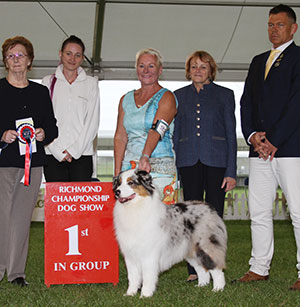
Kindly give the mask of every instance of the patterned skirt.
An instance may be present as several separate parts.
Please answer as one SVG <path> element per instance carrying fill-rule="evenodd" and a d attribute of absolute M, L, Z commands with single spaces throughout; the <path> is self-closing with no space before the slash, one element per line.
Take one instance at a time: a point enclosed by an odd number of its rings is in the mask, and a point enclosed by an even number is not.
<path fill-rule="evenodd" d="M 174 158 L 168 157 L 163 157 L 161 158 L 150 158 L 151 171 L 150 173 L 153 179 L 153 183 L 159 192 L 161 196 L 162 201 L 167 205 L 174 204 L 178 201 L 178 191 L 177 172 L 175 164 Z M 130 161 L 131 169 L 137 168 L 138 161 L 134 161 Z"/>

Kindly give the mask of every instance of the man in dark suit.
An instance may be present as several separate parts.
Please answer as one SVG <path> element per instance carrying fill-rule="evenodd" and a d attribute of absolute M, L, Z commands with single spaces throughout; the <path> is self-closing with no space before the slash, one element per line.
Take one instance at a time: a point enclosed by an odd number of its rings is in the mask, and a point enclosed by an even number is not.
<path fill-rule="evenodd" d="M 273 230 L 273 220 L 272 211 L 277 187 L 280 185 L 287 199 L 294 230 L 297 247 L 297 257 L 298 281 L 289 289 L 300 290 L 300 49 L 293 41 L 293 35 L 297 31 L 296 16 L 294 10 L 285 5 L 278 5 L 271 9 L 269 13 L 268 29 L 269 39 L 273 46 L 272 50 L 254 57 L 250 66 L 241 102 L 241 112 L 242 130 L 245 138 L 250 146 L 249 207 L 251 220 L 252 250 L 250 261 L 250 270 L 238 281 L 245 282 L 265 280 L 269 279 L 269 271 L 274 249 Z"/>

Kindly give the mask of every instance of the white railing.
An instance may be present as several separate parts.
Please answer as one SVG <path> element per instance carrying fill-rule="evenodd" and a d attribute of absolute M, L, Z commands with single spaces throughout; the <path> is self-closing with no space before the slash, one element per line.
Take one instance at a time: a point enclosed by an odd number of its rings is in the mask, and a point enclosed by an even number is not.
<path fill-rule="evenodd" d="M 249 220 L 250 218 L 248 208 L 248 200 L 245 193 L 240 194 L 240 196 L 236 194 L 232 197 L 232 193 L 228 193 L 225 200 L 225 207 L 223 216 L 224 220 Z M 283 193 L 281 198 L 277 192 L 276 197 L 273 207 L 273 216 L 274 220 L 285 220 L 290 219 L 286 200 Z"/>
<path fill-rule="evenodd" d="M 32 221 L 37 221 L 39 222 L 44 221 L 44 188 L 41 188 L 39 192 L 39 193 L 36 205 L 34 210 L 33 213 L 32 217 Z"/>

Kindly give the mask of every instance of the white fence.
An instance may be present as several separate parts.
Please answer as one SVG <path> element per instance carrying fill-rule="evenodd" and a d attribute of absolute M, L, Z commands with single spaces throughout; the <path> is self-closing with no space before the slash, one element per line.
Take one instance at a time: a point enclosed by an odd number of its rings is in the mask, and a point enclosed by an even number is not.
<path fill-rule="evenodd" d="M 44 221 L 44 188 L 41 188 L 39 192 L 38 199 L 35 208 L 33 212 L 32 219 L 32 221 Z"/>
<path fill-rule="evenodd" d="M 225 207 L 223 216 L 224 220 L 250 220 L 248 209 L 248 200 L 245 193 L 240 194 L 240 196 L 236 194 L 232 197 L 232 193 L 228 193 L 225 200 Z M 283 193 L 281 197 L 277 192 L 276 197 L 273 207 L 273 216 L 274 220 L 286 220 L 290 219 L 286 200 Z"/>
<path fill-rule="evenodd" d="M 232 193 L 227 193 L 225 201 L 225 207 L 223 216 L 224 220 L 250 220 L 248 209 L 248 201 L 246 193 L 242 193 L 239 195 L 235 193 L 232 197 Z M 274 220 L 285 220 L 289 219 L 289 214 L 287 205 L 286 200 L 283 194 L 281 196 L 277 193 L 273 208 L 273 214 Z M 33 213 L 32 221 L 44 221 L 44 189 L 40 189 L 39 195 L 36 206 Z"/>

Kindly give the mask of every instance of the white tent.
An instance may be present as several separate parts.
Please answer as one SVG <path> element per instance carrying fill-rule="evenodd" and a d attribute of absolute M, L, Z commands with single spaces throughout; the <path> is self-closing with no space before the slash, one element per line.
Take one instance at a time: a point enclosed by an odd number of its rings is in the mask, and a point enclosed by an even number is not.
<path fill-rule="evenodd" d="M 270 45 L 267 35 L 267 22 L 269 9 L 280 2 L 272 1 L 230 1 L 220 0 L 216 1 L 184 0 L 84 0 L 70 1 L 66 0 L 22 1 L 0 1 L 0 40 L 1 44 L 6 38 L 18 35 L 23 35 L 31 40 L 35 49 L 35 58 L 33 70 L 30 74 L 30 78 L 40 78 L 49 73 L 53 73 L 58 61 L 58 51 L 63 40 L 69 35 L 74 34 L 82 38 L 86 45 L 86 55 L 89 60 L 85 63 L 88 73 L 98 76 L 100 80 L 135 79 L 134 62 L 136 53 L 140 48 L 151 47 L 160 50 L 164 58 L 164 71 L 162 79 L 167 80 L 184 80 L 184 62 L 187 55 L 196 50 L 205 50 L 212 54 L 218 64 L 220 71 L 217 80 L 222 81 L 244 81 L 249 64 L 254 55 L 269 49 Z M 294 8 L 300 20 L 300 2 L 280 1 Z M 4 67 L 0 65 L 0 77 L 5 76 Z M 295 37 L 296 42 L 300 43 L 300 29 Z"/>

